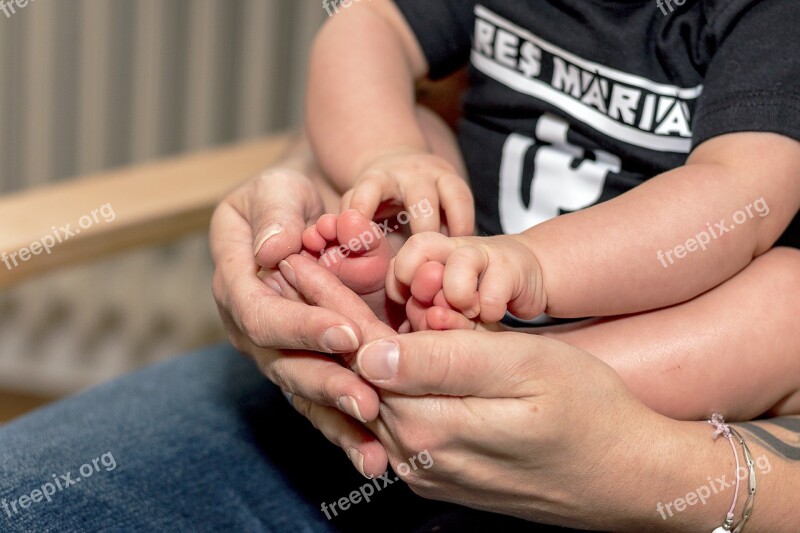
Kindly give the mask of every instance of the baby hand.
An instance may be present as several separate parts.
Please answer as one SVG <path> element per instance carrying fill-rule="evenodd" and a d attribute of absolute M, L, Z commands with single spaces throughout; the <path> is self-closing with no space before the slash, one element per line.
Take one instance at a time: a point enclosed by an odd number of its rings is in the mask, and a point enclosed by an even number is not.
<path fill-rule="evenodd" d="M 357 209 L 370 219 L 374 219 L 377 210 L 383 202 L 394 201 L 401 204 L 410 214 L 409 218 L 412 234 L 427 231 L 440 231 L 442 222 L 446 225 L 450 236 L 472 235 L 474 226 L 474 210 L 472 193 L 466 181 L 460 177 L 452 165 L 444 159 L 425 152 L 415 151 L 383 155 L 372 161 L 360 175 L 353 188 L 343 196 L 341 210 Z M 444 216 L 444 221 L 440 216 L 440 210 Z"/>
<path fill-rule="evenodd" d="M 419 316 L 418 307 L 432 306 L 459 311 L 466 319 L 477 319 L 483 323 L 493 323 L 502 319 L 507 311 L 522 319 L 534 318 L 545 311 L 547 303 L 541 271 L 537 258 L 523 237 L 512 235 L 489 237 L 469 237 L 449 238 L 440 234 L 430 232 L 412 236 L 401 249 L 390 265 L 386 281 L 387 295 L 398 303 L 408 302 L 409 319 Z M 449 314 L 441 312 L 442 317 Z"/>

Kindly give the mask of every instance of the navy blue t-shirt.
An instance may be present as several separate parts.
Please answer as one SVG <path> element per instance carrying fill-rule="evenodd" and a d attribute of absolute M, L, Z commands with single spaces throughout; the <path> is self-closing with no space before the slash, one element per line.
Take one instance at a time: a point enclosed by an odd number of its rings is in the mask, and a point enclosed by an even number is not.
<path fill-rule="evenodd" d="M 620 195 L 656 175 L 684 164 L 692 148 L 713 137 L 738 131 L 773 132 L 800 140 L 800 2 L 796 0 L 688 0 L 682 5 L 651 0 L 395 0 L 422 46 L 434 80 L 468 65 L 471 84 L 465 95 L 459 138 L 475 197 L 478 228 L 482 234 L 516 233 L 561 214 L 576 211 Z M 800 247 L 800 219 L 797 215 L 778 243 Z"/>

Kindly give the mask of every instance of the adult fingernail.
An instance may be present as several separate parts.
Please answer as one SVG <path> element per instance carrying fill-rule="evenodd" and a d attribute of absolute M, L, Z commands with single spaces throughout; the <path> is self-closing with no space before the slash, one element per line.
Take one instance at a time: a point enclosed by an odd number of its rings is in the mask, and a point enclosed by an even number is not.
<path fill-rule="evenodd" d="M 271 271 L 262 270 L 257 273 L 257 277 L 262 280 L 263 283 L 278 294 L 282 296 L 282 290 L 277 280 L 273 278 L 273 272 Z"/>
<path fill-rule="evenodd" d="M 254 247 L 254 256 L 257 256 L 261 249 L 264 245 L 268 239 L 282 232 L 284 228 L 279 224 L 272 224 L 263 229 L 263 235 L 256 243 Z"/>
<path fill-rule="evenodd" d="M 358 339 L 352 328 L 348 326 L 335 326 L 326 330 L 322 336 L 321 343 L 324 348 L 333 353 L 352 352 L 356 351 L 360 345 Z"/>
<path fill-rule="evenodd" d="M 294 271 L 290 264 L 284 260 L 279 263 L 279 269 L 289 283 L 294 287 L 296 287 L 296 279 Z"/>
<path fill-rule="evenodd" d="M 388 380 L 393 378 L 397 372 L 399 357 L 399 347 L 395 342 L 385 341 L 379 341 L 365 346 L 358 355 L 358 368 L 362 376 L 371 380 Z"/>
<path fill-rule="evenodd" d="M 367 422 L 362 415 L 359 408 L 355 398 L 348 396 L 341 396 L 337 399 L 337 403 L 340 409 L 340 410 L 362 422 L 366 423 Z"/>
<path fill-rule="evenodd" d="M 364 469 L 364 456 L 354 448 L 350 448 L 346 451 L 349 458 L 354 465 L 361 474 L 363 476 L 368 479 L 371 479 L 371 476 L 366 476 Z"/>

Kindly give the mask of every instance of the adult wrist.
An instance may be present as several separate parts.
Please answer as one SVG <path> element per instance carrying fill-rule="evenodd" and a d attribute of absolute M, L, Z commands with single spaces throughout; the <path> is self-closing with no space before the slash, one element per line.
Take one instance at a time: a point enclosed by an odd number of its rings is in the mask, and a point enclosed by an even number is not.
<path fill-rule="evenodd" d="M 736 489 L 736 462 L 726 439 L 711 440 L 714 429 L 705 422 L 682 422 L 660 417 L 649 440 L 640 441 L 632 453 L 636 459 L 630 463 L 636 479 L 635 483 L 628 483 L 624 490 L 631 503 L 635 503 L 635 514 L 630 517 L 631 525 L 621 524 L 623 530 L 638 531 L 645 529 L 655 529 L 661 531 L 695 531 L 707 533 L 712 531 L 723 523 Z M 739 501 L 743 502 L 747 483 L 740 486 Z M 737 517 L 741 512 L 741 504 L 736 509 Z"/>

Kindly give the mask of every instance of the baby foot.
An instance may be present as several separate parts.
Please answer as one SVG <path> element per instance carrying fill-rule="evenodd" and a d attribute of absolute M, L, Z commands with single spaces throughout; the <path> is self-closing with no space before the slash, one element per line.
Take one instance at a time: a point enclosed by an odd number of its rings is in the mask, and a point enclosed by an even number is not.
<path fill-rule="evenodd" d="M 445 266 L 436 261 L 429 261 L 416 270 L 410 289 L 411 296 L 406 305 L 406 313 L 412 330 L 416 331 L 431 330 L 441 330 L 476 329 L 477 323 L 449 305 L 444 295 L 443 284 Z"/>
<path fill-rule="evenodd" d="M 345 285 L 358 294 L 363 295 L 374 293 L 382 289 L 392 253 L 391 248 L 379 226 L 353 208 L 338 215 L 327 214 L 320 217 L 315 225 L 306 229 L 302 237 L 304 248 L 318 257 L 318 263 L 336 275 Z"/>

